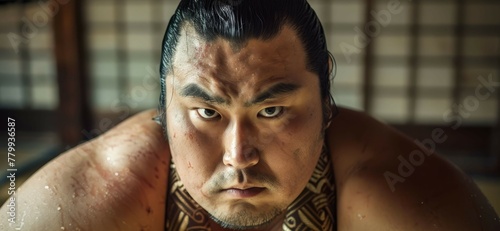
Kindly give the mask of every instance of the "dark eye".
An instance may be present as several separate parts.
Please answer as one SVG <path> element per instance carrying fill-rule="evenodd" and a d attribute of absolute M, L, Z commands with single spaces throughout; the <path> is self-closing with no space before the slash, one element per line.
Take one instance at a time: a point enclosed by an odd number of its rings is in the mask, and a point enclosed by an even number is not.
<path fill-rule="evenodd" d="M 197 113 L 203 118 L 206 119 L 213 119 L 219 116 L 219 113 L 214 110 L 210 109 L 201 108 L 197 109 Z"/>
<path fill-rule="evenodd" d="M 258 113 L 259 115 L 267 118 L 271 118 L 279 116 L 282 112 L 283 111 L 283 107 L 279 106 L 274 106 L 276 107 L 269 107 L 262 110 Z"/>

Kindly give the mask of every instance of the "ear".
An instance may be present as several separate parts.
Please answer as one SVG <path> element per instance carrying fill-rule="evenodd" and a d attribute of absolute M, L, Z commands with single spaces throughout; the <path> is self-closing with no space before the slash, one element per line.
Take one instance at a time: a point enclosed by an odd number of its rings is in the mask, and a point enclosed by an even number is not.
<path fill-rule="evenodd" d="M 328 73 L 331 73 L 333 69 L 333 64 L 334 66 L 333 61 L 333 57 L 331 53 L 329 53 L 328 64 Z"/>
<path fill-rule="evenodd" d="M 325 113 L 325 117 L 326 121 L 325 128 L 326 129 L 330 126 L 331 122 L 336 114 L 336 107 L 330 92 L 329 95 L 324 98 L 326 99 L 323 99 L 324 104 L 323 106 Z M 334 65 L 336 71 L 336 63 L 334 58 L 332 54 L 328 51 L 328 73 L 331 74 L 334 69 Z M 337 73 L 333 73 L 334 76 Z"/>
<path fill-rule="evenodd" d="M 329 96 L 327 96 L 323 101 L 324 118 L 323 118 L 325 123 L 326 122 L 324 127 L 325 131 L 330 125 L 333 118 L 333 106 L 331 101 L 330 100 Z"/>

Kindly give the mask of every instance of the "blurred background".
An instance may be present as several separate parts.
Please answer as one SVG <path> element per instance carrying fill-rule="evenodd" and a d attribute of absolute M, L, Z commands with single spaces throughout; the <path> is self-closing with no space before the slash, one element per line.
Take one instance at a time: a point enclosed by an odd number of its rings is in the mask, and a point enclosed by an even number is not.
<path fill-rule="evenodd" d="M 496 208 L 500 212 L 500 57 L 500 0 L 419 0 L 311 0 L 310 3 L 322 21 L 327 36 L 329 48 L 337 60 L 337 71 L 332 90 L 334 98 L 339 105 L 364 111 L 420 141 L 431 138 L 433 129 L 442 128 L 449 139 L 436 146 L 438 152 L 471 175 Z M 33 172 L 60 153 L 84 141 L 101 134 L 124 119 L 142 110 L 156 107 L 159 94 L 158 71 L 163 33 L 178 1 L 164 0 L 1 0 L 0 5 L 0 112 L 4 121 L 9 117 L 16 120 L 16 162 L 18 186 Z M 2 203 L 7 196 L 6 177 L 0 177 Z M 7 132 L 2 132 L 0 145 L 3 151 L 7 149 Z M 0 162 L 0 172 L 7 174 L 7 154 Z M 1 131 L 7 131 L 7 122 L 3 122 Z"/>

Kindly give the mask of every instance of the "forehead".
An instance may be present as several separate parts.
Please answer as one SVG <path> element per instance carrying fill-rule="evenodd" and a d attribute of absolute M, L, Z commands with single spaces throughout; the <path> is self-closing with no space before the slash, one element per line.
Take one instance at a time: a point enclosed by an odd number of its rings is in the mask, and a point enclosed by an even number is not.
<path fill-rule="evenodd" d="M 281 79 L 292 80 L 299 77 L 302 73 L 306 72 L 306 56 L 299 38 L 294 30 L 286 26 L 273 38 L 268 40 L 250 39 L 244 44 L 237 48 L 230 42 L 221 38 L 206 43 L 189 24 L 184 27 L 179 38 L 173 62 L 173 72 L 169 74 L 174 76 L 179 84 L 198 83 L 228 95 L 235 94 L 244 90 L 260 91 L 259 87 Z"/>

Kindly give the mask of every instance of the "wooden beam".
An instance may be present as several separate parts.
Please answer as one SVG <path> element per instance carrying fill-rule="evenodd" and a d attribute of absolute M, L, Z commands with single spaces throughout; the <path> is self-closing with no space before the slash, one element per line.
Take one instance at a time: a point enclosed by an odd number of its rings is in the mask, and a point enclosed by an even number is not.
<path fill-rule="evenodd" d="M 118 49 L 116 49 L 117 68 L 118 78 L 117 77 L 118 98 L 121 104 L 125 104 L 127 103 L 122 96 L 127 95 L 130 84 L 128 68 L 129 62 L 129 51 L 127 48 L 127 32 L 126 13 L 125 4 L 120 0 L 114 0 L 115 20 L 115 27 L 117 36 L 115 41 Z"/>
<path fill-rule="evenodd" d="M 372 108 L 373 88 L 373 59 L 374 61 L 373 54 L 373 46 L 375 38 L 374 36 L 365 48 L 364 58 L 363 83 L 363 107 L 366 113 L 372 113 Z M 374 9 L 373 0 L 365 0 L 365 20 L 364 25 L 368 25 L 373 18 L 370 12 Z M 362 29 L 365 27 L 363 25 Z"/>
<path fill-rule="evenodd" d="M 500 139 L 500 86 L 496 86 L 496 100 L 497 104 L 496 119 L 496 125 L 493 126 L 494 131 L 492 136 L 491 139 L 493 145 L 491 145 L 491 152 L 493 159 L 496 159 L 495 168 L 496 173 L 500 176 L 500 142 L 498 142 Z M 497 72 L 497 80 L 500 80 L 500 42 L 497 43 L 496 61 L 497 65 L 496 64 Z M 497 32 L 500 28 L 500 25 L 496 25 L 497 29 Z"/>
<path fill-rule="evenodd" d="M 20 69 L 20 74 L 21 78 L 24 108 L 32 108 L 33 106 L 32 92 L 33 86 L 32 88 L 31 73 L 31 59 L 30 57 L 31 53 L 29 48 L 26 43 L 19 44 Z M 19 14 L 19 18 L 22 18 L 26 13 L 26 4 L 18 4 Z M 20 20 L 18 27 L 20 34 L 23 29 L 21 28 L 27 27 L 26 21 Z"/>
<path fill-rule="evenodd" d="M 464 58 L 463 56 L 464 52 L 464 32 L 465 4 L 464 0 L 456 0 L 456 12 L 454 34 L 455 38 L 454 51 L 455 52 L 453 60 L 453 71 L 454 69 L 453 78 L 454 86 L 452 92 L 452 98 L 454 104 L 459 104 L 460 96 L 462 89 L 461 83 L 463 74 Z M 454 111 L 455 115 L 458 113 Z"/>
<path fill-rule="evenodd" d="M 54 49 L 57 67 L 57 77 L 59 92 L 58 125 L 60 138 L 63 145 L 75 145 L 83 138 L 82 131 L 90 129 L 91 119 L 90 109 L 88 99 L 88 82 L 84 44 L 85 31 L 83 27 L 82 12 L 84 1 L 79 0 L 77 1 L 68 1 L 65 5 L 60 5 L 60 9 L 53 19 L 54 41 Z"/>
<path fill-rule="evenodd" d="M 409 123 L 414 125 L 415 121 L 416 113 L 417 89 L 417 77 L 419 65 L 419 58 L 418 54 L 419 46 L 419 33 L 420 35 L 419 24 L 420 1 L 414 1 L 410 4 L 412 4 L 411 16 L 410 33 L 410 41 L 409 74 L 408 94 L 409 102 L 408 106 L 409 114 Z"/>

